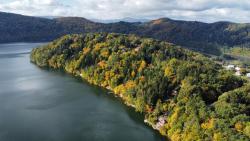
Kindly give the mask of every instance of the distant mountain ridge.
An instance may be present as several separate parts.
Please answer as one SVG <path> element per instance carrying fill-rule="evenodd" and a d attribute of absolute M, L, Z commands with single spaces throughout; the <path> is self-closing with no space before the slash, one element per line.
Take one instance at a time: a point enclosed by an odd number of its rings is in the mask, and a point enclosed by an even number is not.
<path fill-rule="evenodd" d="M 212 23 L 207 23 L 192 21 L 184 21 L 174 20 L 167 18 L 163 18 L 142 23 L 143 22 L 123 22 L 123 21 L 112 23 L 98 23 L 84 18 L 76 17 L 63 17 L 51 19 L 27 16 L 9 13 L 0 12 L 0 43 L 9 42 L 33 42 L 50 41 L 66 34 L 78 33 L 101 32 L 109 32 L 128 34 L 135 34 L 139 36 L 152 38 L 166 41 L 192 49 L 198 51 L 215 54 L 219 54 L 219 47 L 224 46 L 243 46 L 250 47 L 250 23 L 241 24 L 243 23 L 220 22 Z"/>
<path fill-rule="evenodd" d="M 125 22 L 133 23 L 136 22 L 140 22 L 145 23 L 143 22 L 148 22 L 151 20 L 147 19 L 140 19 L 128 17 L 124 18 L 118 19 L 107 20 L 95 19 L 89 19 L 92 21 L 102 23 L 111 23 L 122 22 L 120 21 Z"/>

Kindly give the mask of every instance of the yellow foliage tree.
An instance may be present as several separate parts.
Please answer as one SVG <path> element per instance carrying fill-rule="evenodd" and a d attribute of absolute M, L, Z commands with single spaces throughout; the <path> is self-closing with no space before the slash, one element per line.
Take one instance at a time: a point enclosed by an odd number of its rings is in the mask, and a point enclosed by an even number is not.
<path fill-rule="evenodd" d="M 244 127 L 242 123 L 241 122 L 237 122 L 235 125 L 235 129 L 239 132 L 243 132 L 242 131 Z"/>
<path fill-rule="evenodd" d="M 201 124 L 201 127 L 204 129 L 212 129 L 214 126 L 215 120 L 216 119 L 212 118 L 210 119 L 206 122 Z"/>
<path fill-rule="evenodd" d="M 142 60 L 138 69 L 138 72 L 142 72 L 142 70 L 146 67 L 147 63 L 143 60 Z"/>
<path fill-rule="evenodd" d="M 108 70 L 106 73 L 105 71 L 105 79 L 106 81 L 110 80 L 110 74 Z"/>
<path fill-rule="evenodd" d="M 130 80 L 126 82 L 125 87 L 126 89 L 130 89 L 135 87 L 136 85 L 134 81 Z"/>
<path fill-rule="evenodd" d="M 91 49 L 87 47 L 86 47 L 84 48 L 83 49 L 83 54 L 85 55 L 89 53 Z"/>
<path fill-rule="evenodd" d="M 101 56 L 106 57 L 106 58 L 109 57 L 109 51 L 107 50 L 102 50 L 101 52 Z"/>
<path fill-rule="evenodd" d="M 166 67 L 165 70 L 165 76 L 167 76 L 169 78 L 173 78 L 174 74 L 174 72 L 173 68 L 169 67 Z"/>
<path fill-rule="evenodd" d="M 178 132 L 173 132 L 175 133 L 171 136 L 171 140 L 174 141 L 182 141 L 181 138 L 181 134 Z"/>
<path fill-rule="evenodd" d="M 105 61 L 101 61 L 97 64 L 103 69 L 107 66 L 107 65 Z"/>
<path fill-rule="evenodd" d="M 125 92 L 125 88 L 123 84 L 120 85 L 114 88 L 114 93 L 117 94 L 124 94 Z"/>
<path fill-rule="evenodd" d="M 96 52 L 100 50 L 101 48 L 105 46 L 105 43 L 97 43 L 94 48 L 95 53 Z"/>
<path fill-rule="evenodd" d="M 225 138 L 224 140 L 222 134 L 218 132 L 219 133 L 214 133 L 213 136 L 213 141 L 220 141 L 225 140 Z"/>
<path fill-rule="evenodd" d="M 131 77 L 134 78 L 136 74 L 134 70 L 131 72 Z"/>

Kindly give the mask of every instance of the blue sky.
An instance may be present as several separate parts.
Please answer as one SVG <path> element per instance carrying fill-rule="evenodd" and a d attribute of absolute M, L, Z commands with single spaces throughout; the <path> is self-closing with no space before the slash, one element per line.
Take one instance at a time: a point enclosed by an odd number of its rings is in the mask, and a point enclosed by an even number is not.
<path fill-rule="evenodd" d="M 0 11 L 17 13 L 26 15 L 37 16 L 76 16 L 83 17 L 91 19 L 118 19 L 127 17 L 149 19 L 154 19 L 162 17 L 167 17 L 175 19 L 184 20 L 193 20 L 207 22 L 223 21 L 244 22 L 250 22 L 250 0 L 0 0 Z"/>

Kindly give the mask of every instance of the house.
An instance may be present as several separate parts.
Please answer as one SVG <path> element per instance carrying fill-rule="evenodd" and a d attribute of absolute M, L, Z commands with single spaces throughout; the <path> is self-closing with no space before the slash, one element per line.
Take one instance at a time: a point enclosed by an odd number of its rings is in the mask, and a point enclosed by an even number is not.
<path fill-rule="evenodd" d="M 225 69 L 230 70 L 232 70 L 236 67 L 233 65 L 229 65 L 225 67 L 227 68 Z"/>
<path fill-rule="evenodd" d="M 157 122 L 155 127 L 158 131 L 161 127 L 163 127 L 166 122 L 165 119 L 167 117 L 163 116 L 161 116 L 158 118 L 158 122 Z"/>
<path fill-rule="evenodd" d="M 246 75 L 249 79 L 250 77 L 250 73 L 247 73 Z"/>
<path fill-rule="evenodd" d="M 235 75 L 237 76 L 241 76 L 241 68 L 237 66 L 236 68 L 235 66 L 235 72 L 236 70 Z"/>
<path fill-rule="evenodd" d="M 235 74 L 237 76 L 241 76 L 241 72 L 240 71 L 236 71 Z"/>
<path fill-rule="evenodd" d="M 240 71 L 242 69 L 240 67 L 236 67 L 235 69 L 236 71 Z"/>
<path fill-rule="evenodd" d="M 159 122 L 163 124 L 165 123 L 165 120 L 163 116 L 160 116 L 158 119 Z"/>
<path fill-rule="evenodd" d="M 137 47 L 134 49 L 137 53 L 139 51 L 141 47 L 139 47 L 141 46 Z"/>

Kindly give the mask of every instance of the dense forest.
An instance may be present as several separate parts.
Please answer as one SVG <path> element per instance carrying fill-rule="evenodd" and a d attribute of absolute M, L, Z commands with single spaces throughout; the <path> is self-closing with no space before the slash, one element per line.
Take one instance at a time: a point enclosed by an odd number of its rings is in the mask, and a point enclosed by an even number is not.
<path fill-rule="evenodd" d="M 241 46 L 249 47 L 250 39 L 250 24 L 242 24 L 226 22 L 219 22 L 210 24 L 206 23 L 189 21 L 180 21 L 164 18 L 143 23 L 137 22 L 133 23 L 125 22 L 110 23 L 106 24 L 93 22 L 84 18 L 74 17 L 66 17 L 51 19 L 40 18 L 7 13 L 0 12 L 0 42 L 30 42 L 51 41 L 63 35 L 75 33 L 74 34 L 82 33 L 83 34 L 97 32 L 102 32 L 130 34 L 135 34 L 142 37 L 147 37 L 167 41 L 194 50 L 211 54 L 219 55 L 221 52 L 219 48 L 226 46 L 226 47 Z"/>
<path fill-rule="evenodd" d="M 145 114 L 145 121 L 160 132 L 164 136 L 175 141 L 192 140 L 245 141 L 250 140 L 250 86 L 245 79 L 233 75 L 233 72 L 225 70 L 219 65 L 199 53 L 194 52 L 169 43 L 147 38 L 141 38 L 135 35 L 128 35 L 109 33 L 81 34 L 66 35 L 44 46 L 32 50 L 31 57 L 31 61 L 37 65 L 44 68 L 51 68 L 65 71 L 76 76 L 83 78 L 92 84 L 107 88 L 116 95 L 121 97 L 125 103 L 133 107 L 139 112 Z"/>

